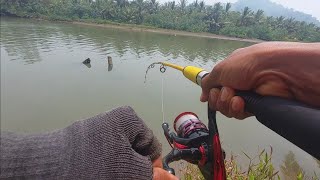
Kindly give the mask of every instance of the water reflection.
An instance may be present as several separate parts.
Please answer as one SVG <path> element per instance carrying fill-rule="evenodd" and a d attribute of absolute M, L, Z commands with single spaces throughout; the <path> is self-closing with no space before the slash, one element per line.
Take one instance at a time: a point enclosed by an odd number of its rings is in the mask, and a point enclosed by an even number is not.
<path fill-rule="evenodd" d="M 88 64 L 84 64 L 86 67 L 91 68 L 91 64 L 89 62 Z"/>
<path fill-rule="evenodd" d="M 200 60 L 200 63 L 210 60 L 220 60 L 224 58 L 236 48 L 238 48 L 249 45 L 251 43 L 243 42 L 225 41 L 213 39 L 207 39 L 192 37 L 166 35 L 151 33 L 145 33 L 129 32 L 113 29 L 100 28 L 66 24 L 55 24 L 53 27 L 52 23 L 44 22 L 40 23 L 36 21 L 30 21 L 27 26 L 23 26 L 19 25 L 22 20 L 16 19 L 13 21 L 1 21 L 1 43 L 10 56 L 16 56 L 16 59 L 23 60 L 26 64 L 42 61 L 40 53 L 49 53 L 55 50 L 59 50 L 59 47 L 67 46 L 70 52 L 80 49 L 85 52 L 89 53 L 93 51 L 103 55 L 107 55 L 116 52 L 121 57 L 130 52 L 138 58 L 145 56 L 151 57 L 160 53 L 163 56 L 172 56 L 172 58 L 183 58 L 190 61 Z"/>

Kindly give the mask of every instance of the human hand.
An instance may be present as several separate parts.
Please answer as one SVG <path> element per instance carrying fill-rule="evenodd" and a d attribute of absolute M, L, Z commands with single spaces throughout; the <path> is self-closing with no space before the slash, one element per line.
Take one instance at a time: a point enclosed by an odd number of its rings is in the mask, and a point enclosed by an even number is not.
<path fill-rule="evenodd" d="M 98 144 L 100 148 L 97 150 L 90 146 L 90 152 L 82 153 L 76 153 L 79 154 L 85 154 L 86 160 L 92 162 L 89 167 L 99 170 L 101 164 L 104 164 L 104 168 L 100 172 L 99 178 L 83 178 L 86 179 L 137 179 L 142 179 L 169 180 L 174 179 L 174 176 L 163 170 L 161 170 L 162 166 L 161 157 L 161 145 L 152 131 L 138 115 L 134 111 L 131 107 L 126 106 L 117 108 L 105 113 L 102 113 L 79 123 L 83 124 L 84 123 L 88 125 L 85 126 L 85 134 L 81 130 L 78 134 L 83 134 L 88 135 L 88 141 L 86 138 L 86 142 L 90 142 L 90 145 Z M 97 162 L 98 153 L 104 159 Z M 76 127 L 73 124 L 74 130 L 79 131 L 80 128 Z M 79 146 L 79 150 L 84 149 Z"/>
<path fill-rule="evenodd" d="M 236 50 L 223 61 L 216 65 L 210 74 L 203 79 L 202 84 L 202 94 L 200 100 L 203 102 L 208 101 L 211 108 L 219 111 L 229 117 L 234 117 L 238 119 L 243 119 L 251 115 L 244 111 L 245 104 L 243 99 L 239 96 L 235 96 L 235 89 L 240 90 L 250 90 L 265 96 L 276 96 L 294 99 L 318 107 L 320 106 L 320 90 L 316 88 L 320 86 L 320 82 L 319 78 L 320 72 L 319 70 L 320 66 L 320 43 L 297 43 L 275 42 L 269 42 L 267 43 L 262 43 Z M 221 91 L 218 87 L 222 87 Z"/>
<path fill-rule="evenodd" d="M 114 122 L 121 130 L 123 127 L 123 131 L 120 131 L 128 141 L 126 141 L 130 144 L 122 143 L 123 146 L 127 146 L 127 148 L 132 148 L 133 152 L 133 156 L 129 159 L 135 159 L 136 163 L 141 163 L 143 159 L 148 159 L 148 158 L 152 161 L 152 165 L 153 179 L 156 180 L 175 180 L 179 178 L 171 174 L 163 169 L 161 151 L 161 146 L 157 139 L 152 132 L 143 121 L 142 119 L 138 117 L 130 107 L 122 107 L 120 112 L 122 117 L 117 118 L 116 122 Z M 150 168 L 145 167 L 144 171 L 145 170 Z M 125 120 L 128 116 L 130 119 Z M 141 168 L 140 172 L 143 170 Z M 142 167 L 142 165 L 139 166 Z"/>
<path fill-rule="evenodd" d="M 162 162 L 162 158 L 160 155 L 160 157 L 154 160 L 153 163 L 153 180 L 177 180 L 179 179 L 175 176 L 171 174 L 165 170 L 163 168 Z"/>

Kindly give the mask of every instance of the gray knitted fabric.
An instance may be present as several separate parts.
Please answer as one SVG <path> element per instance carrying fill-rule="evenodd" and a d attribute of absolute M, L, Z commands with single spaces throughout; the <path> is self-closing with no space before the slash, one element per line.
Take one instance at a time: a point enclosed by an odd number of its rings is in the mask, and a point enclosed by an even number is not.
<path fill-rule="evenodd" d="M 4 132 L 1 133 L 1 170 L 0 179 L 100 179 L 152 179 L 153 174 L 151 161 L 159 157 L 161 152 L 161 146 L 152 132 L 140 118 L 136 114 L 132 108 L 128 107 L 120 107 L 109 112 L 103 113 L 88 119 L 75 122 L 70 126 L 63 129 L 52 132 L 32 135 L 19 135 L 14 133 Z"/>

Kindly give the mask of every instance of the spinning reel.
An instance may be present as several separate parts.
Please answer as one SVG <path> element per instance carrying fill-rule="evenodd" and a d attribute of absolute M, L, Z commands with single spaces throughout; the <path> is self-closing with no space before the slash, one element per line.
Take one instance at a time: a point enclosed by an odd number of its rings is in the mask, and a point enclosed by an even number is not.
<path fill-rule="evenodd" d="M 164 134 L 172 148 L 171 152 L 166 155 L 163 159 L 163 166 L 165 170 L 172 174 L 176 174 L 175 173 L 174 169 L 169 167 L 169 163 L 183 159 L 192 164 L 197 164 L 200 170 L 206 179 L 226 179 L 225 169 L 224 164 L 225 153 L 221 147 L 219 137 L 218 131 L 216 123 L 215 113 L 208 108 L 208 125 L 209 129 L 199 120 L 197 115 L 191 112 L 185 112 L 178 115 L 174 121 L 174 129 L 177 133 L 169 132 L 169 127 L 168 123 L 163 123 L 162 126 Z"/>

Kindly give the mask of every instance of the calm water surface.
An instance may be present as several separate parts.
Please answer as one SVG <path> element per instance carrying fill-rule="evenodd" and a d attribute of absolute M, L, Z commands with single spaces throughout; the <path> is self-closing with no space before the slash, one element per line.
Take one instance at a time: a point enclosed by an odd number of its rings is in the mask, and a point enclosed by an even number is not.
<path fill-rule="evenodd" d="M 161 92 L 162 77 L 164 81 L 164 108 L 166 120 L 171 124 L 174 118 L 182 111 L 193 111 L 206 121 L 206 104 L 199 103 L 200 88 L 185 79 L 179 72 L 169 69 L 164 74 L 160 73 L 158 68 L 151 70 L 148 75 L 147 83 L 143 83 L 146 69 L 151 62 L 166 60 L 183 65 L 194 65 L 210 70 L 217 61 L 222 60 L 235 49 L 251 45 L 251 43 L 159 34 L 143 32 L 135 32 L 97 27 L 21 19 L 1 18 L 1 130 L 7 130 L 19 132 L 42 132 L 64 127 L 77 120 L 86 118 L 121 105 L 131 105 L 153 130 L 156 135 L 163 143 L 165 152 L 169 152 L 169 147 L 162 133 Z M 319 164 L 309 155 L 262 125 L 253 118 L 242 121 L 227 118 L 219 114 L 218 124 L 224 147 L 228 154 L 240 155 L 239 160 L 244 164 L 249 161 L 243 157 L 242 151 L 253 156 L 266 147 L 273 146 L 273 162 L 281 172 L 298 170 L 288 164 L 297 161 L 309 177 L 314 172 L 320 174 Z M 108 69 L 107 56 L 112 56 L 114 65 L 112 70 Z M 92 60 L 90 68 L 80 63 L 88 57 Z"/>

